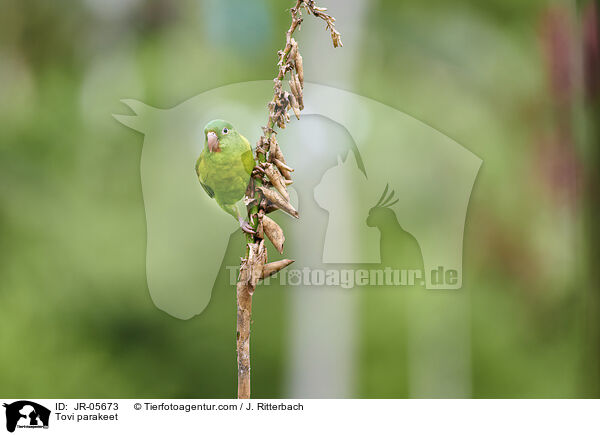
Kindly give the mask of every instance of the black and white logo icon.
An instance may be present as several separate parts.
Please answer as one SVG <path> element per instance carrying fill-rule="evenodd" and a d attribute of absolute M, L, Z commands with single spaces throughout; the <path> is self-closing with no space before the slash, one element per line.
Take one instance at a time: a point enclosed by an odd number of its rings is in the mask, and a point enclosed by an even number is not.
<path fill-rule="evenodd" d="M 2 405 L 6 408 L 6 429 L 10 432 L 14 432 L 16 428 L 48 428 L 51 411 L 45 407 L 34 402 L 25 400 L 22 400 L 11 403 Z"/>

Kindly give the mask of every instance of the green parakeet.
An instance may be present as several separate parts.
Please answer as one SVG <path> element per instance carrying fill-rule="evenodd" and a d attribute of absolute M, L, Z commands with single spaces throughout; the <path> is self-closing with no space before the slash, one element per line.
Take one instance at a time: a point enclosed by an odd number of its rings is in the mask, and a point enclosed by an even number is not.
<path fill-rule="evenodd" d="M 243 200 L 250 178 L 251 173 L 255 165 L 250 144 L 247 139 L 236 131 L 232 124 L 224 120 L 217 119 L 209 122 L 204 129 L 205 142 L 204 147 L 196 163 L 196 172 L 203 188 L 210 197 L 215 199 L 221 208 L 238 220 L 243 231 L 250 233 L 255 233 L 244 217 L 248 214 Z"/>

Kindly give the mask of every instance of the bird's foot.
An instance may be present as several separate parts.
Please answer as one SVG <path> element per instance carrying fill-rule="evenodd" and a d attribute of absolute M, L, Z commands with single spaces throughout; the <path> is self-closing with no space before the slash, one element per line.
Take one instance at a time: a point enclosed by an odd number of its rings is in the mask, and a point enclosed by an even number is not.
<path fill-rule="evenodd" d="M 254 235 L 257 233 L 256 232 L 248 222 L 249 221 L 247 221 L 241 217 L 239 217 L 238 220 L 242 231 L 248 234 Z"/>

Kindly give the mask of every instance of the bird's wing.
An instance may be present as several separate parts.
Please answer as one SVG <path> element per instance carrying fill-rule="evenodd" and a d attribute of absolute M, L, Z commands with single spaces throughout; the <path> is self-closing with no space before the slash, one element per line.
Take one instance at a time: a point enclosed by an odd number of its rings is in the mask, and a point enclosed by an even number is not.
<path fill-rule="evenodd" d="M 246 173 L 250 175 L 255 165 L 255 162 L 253 157 L 252 148 L 249 142 L 243 135 L 239 135 L 243 143 L 243 147 L 246 151 L 241 154 L 241 158 L 244 169 Z"/>
<path fill-rule="evenodd" d="M 255 162 L 253 156 L 252 150 L 251 150 L 244 152 L 241 157 L 244 168 L 247 174 L 249 175 L 253 172 L 252 171 L 255 166 Z"/>
<path fill-rule="evenodd" d="M 204 159 L 203 161 L 204 152 L 202 152 L 197 161 L 195 167 L 198 178 L 199 181 L 201 185 L 210 198 L 214 198 L 215 193 L 213 189 L 202 181 L 203 178 L 205 178 L 202 173 L 205 172 L 203 167 Z"/>
<path fill-rule="evenodd" d="M 244 143 L 244 147 L 245 147 L 247 151 L 243 152 L 241 156 L 242 161 L 245 171 L 249 176 L 252 172 L 252 171 L 255 166 L 255 161 L 253 157 L 252 148 L 248 140 L 242 134 L 239 135 Z"/>

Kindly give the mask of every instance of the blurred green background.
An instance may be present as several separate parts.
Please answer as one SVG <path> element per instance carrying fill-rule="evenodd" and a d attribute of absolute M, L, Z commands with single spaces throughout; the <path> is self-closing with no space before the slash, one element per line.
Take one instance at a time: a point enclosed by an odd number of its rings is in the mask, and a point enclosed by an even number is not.
<path fill-rule="evenodd" d="M 405 313 L 410 291 L 354 289 L 358 302 L 351 377 L 343 393 L 322 391 L 321 397 L 600 397 L 599 331 L 597 199 L 598 23 L 595 3 L 545 0 L 323 1 L 337 21 L 353 62 L 309 80 L 343 87 L 406 112 L 445 133 L 484 160 L 469 206 L 464 242 L 464 286 L 457 293 L 420 291 L 422 311 Z M 176 320 L 154 307 L 145 284 L 145 220 L 139 171 L 142 137 L 113 120 L 111 113 L 124 113 L 121 98 L 135 98 L 157 107 L 171 107 L 203 91 L 235 82 L 273 78 L 277 51 L 282 46 L 293 1 L 195 0 L 94 0 L 54 2 L 29 0 L 3 3 L 0 19 L 0 397 L 233 397 L 235 390 L 235 294 L 226 269 L 219 275 L 210 305 L 200 316 L 188 321 Z M 271 286 L 255 296 L 252 348 L 253 397 L 287 397 L 306 394 L 297 389 L 291 355 L 290 291 Z M 445 361 L 436 361 L 436 348 L 414 353 L 404 340 L 412 323 L 435 321 L 450 298 L 461 298 L 462 335 L 458 338 L 462 373 L 439 373 Z M 418 386 L 429 375 L 461 381 L 442 388 Z M 319 26 L 303 25 L 300 41 L 316 28 L 324 50 L 330 50 L 328 35 Z M 230 259 L 234 264 L 241 241 L 233 237 Z"/>

